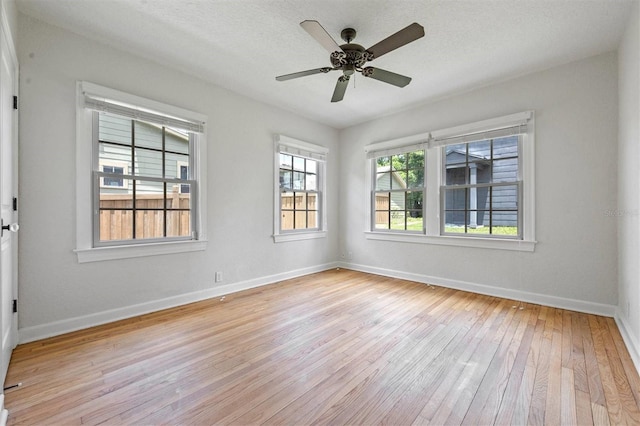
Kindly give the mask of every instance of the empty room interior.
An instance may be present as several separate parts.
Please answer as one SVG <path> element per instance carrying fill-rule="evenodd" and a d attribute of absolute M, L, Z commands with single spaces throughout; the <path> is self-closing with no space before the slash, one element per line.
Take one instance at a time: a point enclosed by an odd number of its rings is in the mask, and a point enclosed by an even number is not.
<path fill-rule="evenodd" d="M 166 0 L 0 0 L 0 200 L 2 216 L 0 315 L 3 392 L 0 396 L 1 424 L 640 424 L 640 6 L 637 0 L 270 1 Z"/>

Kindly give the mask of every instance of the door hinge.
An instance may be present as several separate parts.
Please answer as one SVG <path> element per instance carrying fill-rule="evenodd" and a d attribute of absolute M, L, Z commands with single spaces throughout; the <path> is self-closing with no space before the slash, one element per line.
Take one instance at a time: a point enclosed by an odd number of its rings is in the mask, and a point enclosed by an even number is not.
<path fill-rule="evenodd" d="M 18 201 L 17 197 L 13 197 L 13 211 L 17 211 L 18 207 Z"/>
<path fill-rule="evenodd" d="M 12 309 L 13 313 L 17 313 L 18 311 L 18 306 L 17 301 L 18 303 L 17 299 L 13 299 Z"/>
<path fill-rule="evenodd" d="M 18 97 L 14 95 L 13 98 L 13 109 L 17 110 L 18 108 Z"/>

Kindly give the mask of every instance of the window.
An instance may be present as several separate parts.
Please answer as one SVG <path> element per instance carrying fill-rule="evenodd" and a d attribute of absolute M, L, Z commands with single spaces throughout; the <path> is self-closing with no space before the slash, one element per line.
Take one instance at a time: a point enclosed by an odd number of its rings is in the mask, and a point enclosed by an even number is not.
<path fill-rule="evenodd" d="M 423 220 L 423 209 L 424 177 L 425 173 L 424 150 L 410 151 L 391 155 L 387 155 L 375 158 L 375 179 L 374 202 L 375 229 L 380 230 L 423 231 L 424 227 Z"/>
<path fill-rule="evenodd" d="M 204 249 L 203 196 L 204 171 L 201 160 L 205 154 L 204 133 L 204 117 L 199 114 L 85 82 L 78 82 L 78 115 L 77 160 L 78 176 L 87 176 L 87 180 L 78 179 L 78 261 L 89 261 L 198 250 Z"/>
<path fill-rule="evenodd" d="M 195 239 L 194 217 L 191 213 L 197 200 L 190 193 L 190 187 L 197 183 L 185 173 L 184 177 L 175 175 L 181 172 L 179 163 L 188 164 L 193 154 L 193 133 L 105 112 L 94 111 L 94 125 L 97 129 L 95 143 L 99 163 L 103 163 L 101 169 L 96 170 L 94 175 L 101 183 L 99 190 L 94 194 L 95 232 L 94 246 L 160 239 Z M 105 162 L 116 159 L 127 164 L 131 173 L 124 174 L 125 167 L 107 166 Z"/>
<path fill-rule="evenodd" d="M 371 197 L 366 237 L 372 239 L 530 251 L 534 249 L 534 162 L 533 112 L 526 112 L 366 146 L 366 150 L 371 179 L 368 184 Z"/>
<path fill-rule="evenodd" d="M 443 234 L 470 234 L 508 238 L 519 238 L 521 229 L 520 222 L 520 205 L 521 183 L 518 172 L 518 166 L 521 137 L 517 135 L 460 144 L 447 145 L 444 150 L 444 183 L 441 187 L 441 193 L 443 198 L 441 220 Z"/>
<path fill-rule="evenodd" d="M 323 147 L 290 138 L 277 134 L 275 146 L 275 204 L 274 238 L 276 242 L 292 240 L 322 237 L 326 235 L 326 229 L 324 209 L 325 202 L 324 193 L 325 180 L 324 172 L 327 150 Z"/>

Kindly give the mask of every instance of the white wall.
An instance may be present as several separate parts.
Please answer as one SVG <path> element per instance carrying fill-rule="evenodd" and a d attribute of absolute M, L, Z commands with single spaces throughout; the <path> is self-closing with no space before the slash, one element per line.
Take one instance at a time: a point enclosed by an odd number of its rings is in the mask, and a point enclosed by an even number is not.
<path fill-rule="evenodd" d="M 619 142 L 618 207 L 621 213 L 618 219 L 619 280 L 618 285 L 619 299 L 618 322 L 637 364 L 640 370 L 640 271 L 639 267 L 640 253 L 640 204 L 639 200 L 640 176 L 640 105 L 640 33 L 639 26 L 640 16 L 639 3 L 635 2 L 619 51 Z"/>
<path fill-rule="evenodd" d="M 248 99 L 166 67 L 114 49 L 25 16 L 19 15 L 19 59 L 21 66 L 20 152 L 20 303 L 19 322 L 23 341 L 132 313 L 128 308 L 142 303 L 146 308 L 157 308 L 151 302 L 167 298 L 182 301 L 181 296 L 189 293 L 215 291 L 214 272 L 222 270 L 225 284 L 259 284 L 295 273 L 319 268 L 336 260 L 337 246 L 337 216 L 338 134 L 336 130 L 289 113 Z M 85 80 L 208 115 L 208 250 L 201 252 L 79 264 L 75 254 L 75 180 L 85 178 L 75 174 L 75 80 Z M 328 238 L 275 244 L 271 237 L 273 229 L 273 133 L 279 133 L 329 147 L 328 182 Z"/>
<path fill-rule="evenodd" d="M 15 2 L 15 0 L 1 0 L 2 12 L 7 23 L 9 28 L 13 43 L 15 46 L 17 39 L 17 18 L 18 14 Z"/>
<path fill-rule="evenodd" d="M 612 314 L 617 300 L 617 264 L 616 219 L 604 214 L 607 210 L 616 208 L 617 116 L 617 58 L 614 52 L 469 92 L 341 131 L 340 252 L 352 257 L 348 263 L 357 268 L 461 287 L 501 295 L 524 297 L 526 292 L 545 297 L 529 298 L 547 303 Z M 519 112 L 535 109 L 536 179 L 536 238 L 538 242 L 534 253 L 369 240 L 364 235 L 367 202 L 364 145 Z"/>

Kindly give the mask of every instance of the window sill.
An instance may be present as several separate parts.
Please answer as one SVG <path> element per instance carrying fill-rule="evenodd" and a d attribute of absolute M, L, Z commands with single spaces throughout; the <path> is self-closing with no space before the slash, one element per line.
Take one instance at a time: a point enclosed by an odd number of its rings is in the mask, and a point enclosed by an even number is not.
<path fill-rule="evenodd" d="M 204 251 L 207 247 L 207 240 L 193 241 L 167 242 L 143 244 L 93 248 L 85 249 L 77 249 L 73 251 L 77 254 L 79 264 L 83 263 L 112 260 L 159 255 L 199 251 Z"/>
<path fill-rule="evenodd" d="M 316 231 L 314 232 L 288 233 L 284 234 L 279 234 L 273 235 L 274 241 L 276 243 L 292 241 L 304 240 L 321 238 L 325 238 L 327 234 L 326 231 Z"/>
<path fill-rule="evenodd" d="M 429 236 L 422 234 L 404 234 L 388 232 L 371 232 L 365 232 L 365 239 L 375 240 L 440 245 L 493 249 L 519 251 L 534 252 L 536 241 L 528 241 L 507 239 L 469 237 L 441 236 Z"/>

